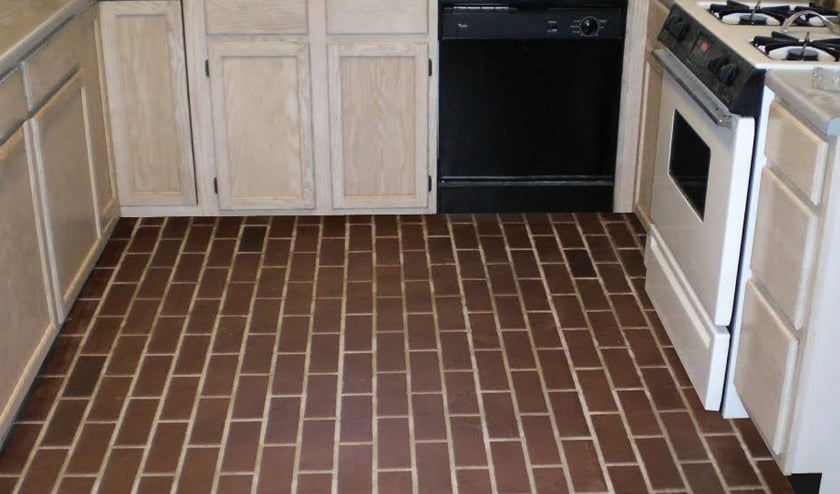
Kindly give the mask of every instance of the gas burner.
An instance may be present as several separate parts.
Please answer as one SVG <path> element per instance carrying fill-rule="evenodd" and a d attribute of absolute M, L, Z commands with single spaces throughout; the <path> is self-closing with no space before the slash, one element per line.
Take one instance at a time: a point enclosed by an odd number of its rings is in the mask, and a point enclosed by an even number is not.
<path fill-rule="evenodd" d="M 759 26 L 781 26 L 787 18 L 797 12 L 804 10 L 811 10 L 832 20 L 837 19 L 840 14 L 834 10 L 816 7 L 801 6 L 779 5 L 764 7 L 760 0 L 753 6 L 731 0 L 727 0 L 726 4 L 712 4 L 708 7 L 709 12 L 725 24 L 734 25 Z M 822 21 L 818 16 L 806 15 L 799 18 L 793 24 L 797 26 L 825 27 Z"/>
<path fill-rule="evenodd" d="M 745 4 L 731 0 L 727 0 L 726 4 L 713 4 L 709 6 L 709 11 L 723 23 L 732 25 L 775 26 L 781 26 L 792 10 L 787 6 L 761 7 L 761 1 L 758 1 L 755 6 L 751 7 Z"/>
<path fill-rule="evenodd" d="M 778 32 L 774 32 L 769 36 L 756 36 L 751 43 L 770 58 L 774 60 L 785 61 L 830 62 L 840 62 L 840 39 L 811 40 L 809 32 L 804 39 Z"/>

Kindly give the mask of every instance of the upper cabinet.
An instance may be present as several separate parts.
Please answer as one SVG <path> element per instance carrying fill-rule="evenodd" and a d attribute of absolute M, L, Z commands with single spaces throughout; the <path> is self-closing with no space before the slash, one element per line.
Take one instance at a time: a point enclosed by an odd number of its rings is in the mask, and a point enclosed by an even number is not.
<path fill-rule="evenodd" d="M 307 44 L 301 41 L 212 41 L 208 47 L 219 205 L 222 210 L 249 209 L 314 209 L 314 170 L 312 140 L 312 120 L 310 100 L 310 70 Z"/>
<path fill-rule="evenodd" d="M 426 43 L 394 41 L 369 42 L 359 41 L 336 41 L 329 45 L 329 73 L 333 200 L 335 208 L 425 208 L 428 202 L 428 56 Z"/>
<path fill-rule="evenodd" d="M 121 206 L 187 206 L 197 204 L 186 74 L 184 42 L 180 1 L 131 1 L 127 2 L 102 2 L 101 9 L 102 41 L 110 118 L 114 165 Z"/>

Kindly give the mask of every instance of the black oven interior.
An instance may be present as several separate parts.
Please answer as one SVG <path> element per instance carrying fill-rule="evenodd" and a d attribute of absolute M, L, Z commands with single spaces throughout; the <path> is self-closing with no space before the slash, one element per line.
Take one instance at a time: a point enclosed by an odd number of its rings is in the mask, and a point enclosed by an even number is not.
<path fill-rule="evenodd" d="M 554 6 L 539 1 L 487 11 L 443 3 L 441 14 L 439 158 L 439 211 L 446 212 L 557 211 L 612 211 L 621 87 L 626 2 L 579 1 L 557 1 Z"/>
<path fill-rule="evenodd" d="M 675 111 L 674 115 L 669 163 L 669 174 L 702 220 L 705 215 L 705 210 L 711 155 L 709 147 L 679 112 Z"/>

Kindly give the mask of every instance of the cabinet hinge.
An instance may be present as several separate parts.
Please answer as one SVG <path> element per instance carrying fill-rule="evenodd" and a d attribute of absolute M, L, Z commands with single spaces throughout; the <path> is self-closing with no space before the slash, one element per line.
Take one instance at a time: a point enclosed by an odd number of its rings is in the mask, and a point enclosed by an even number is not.
<path fill-rule="evenodd" d="M 210 77 L 210 70 L 209 63 L 209 59 L 206 59 L 205 62 L 205 72 L 207 77 Z"/>
<path fill-rule="evenodd" d="M 428 191 L 431 192 L 432 190 L 433 183 L 432 182 L 432 177 L 430 174 L 428 177 Z"/>
<path fill-rule="evenodd" d="M 215 194 L 217 194 L 219 193 L 218 184 L 218 180 L 219 179 L 215 178 L 213 180 L 213 186 Z"/>
<path fill-rule="evenodd" d="M 428 59 L 429 76 L 431 77 L 433 73 L 433 62 L 431 58 Z"/>

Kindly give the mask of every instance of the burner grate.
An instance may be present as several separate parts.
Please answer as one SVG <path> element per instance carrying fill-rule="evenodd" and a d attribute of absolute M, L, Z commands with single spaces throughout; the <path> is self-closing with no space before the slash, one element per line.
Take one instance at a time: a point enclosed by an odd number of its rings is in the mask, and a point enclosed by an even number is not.
<path fill-rule="evenodd" d="M 836 61 L 840 61 L 840 38 L 820 40 L 810 40 L 810 34 L 806 34 L 805 40 L 784 33 L 774 32 L 769 36 L 757 36 L 753 39 L 752 44 L 771 58 L 792 61 L 819 61 L 823 58 L 827 57 Z"/>

